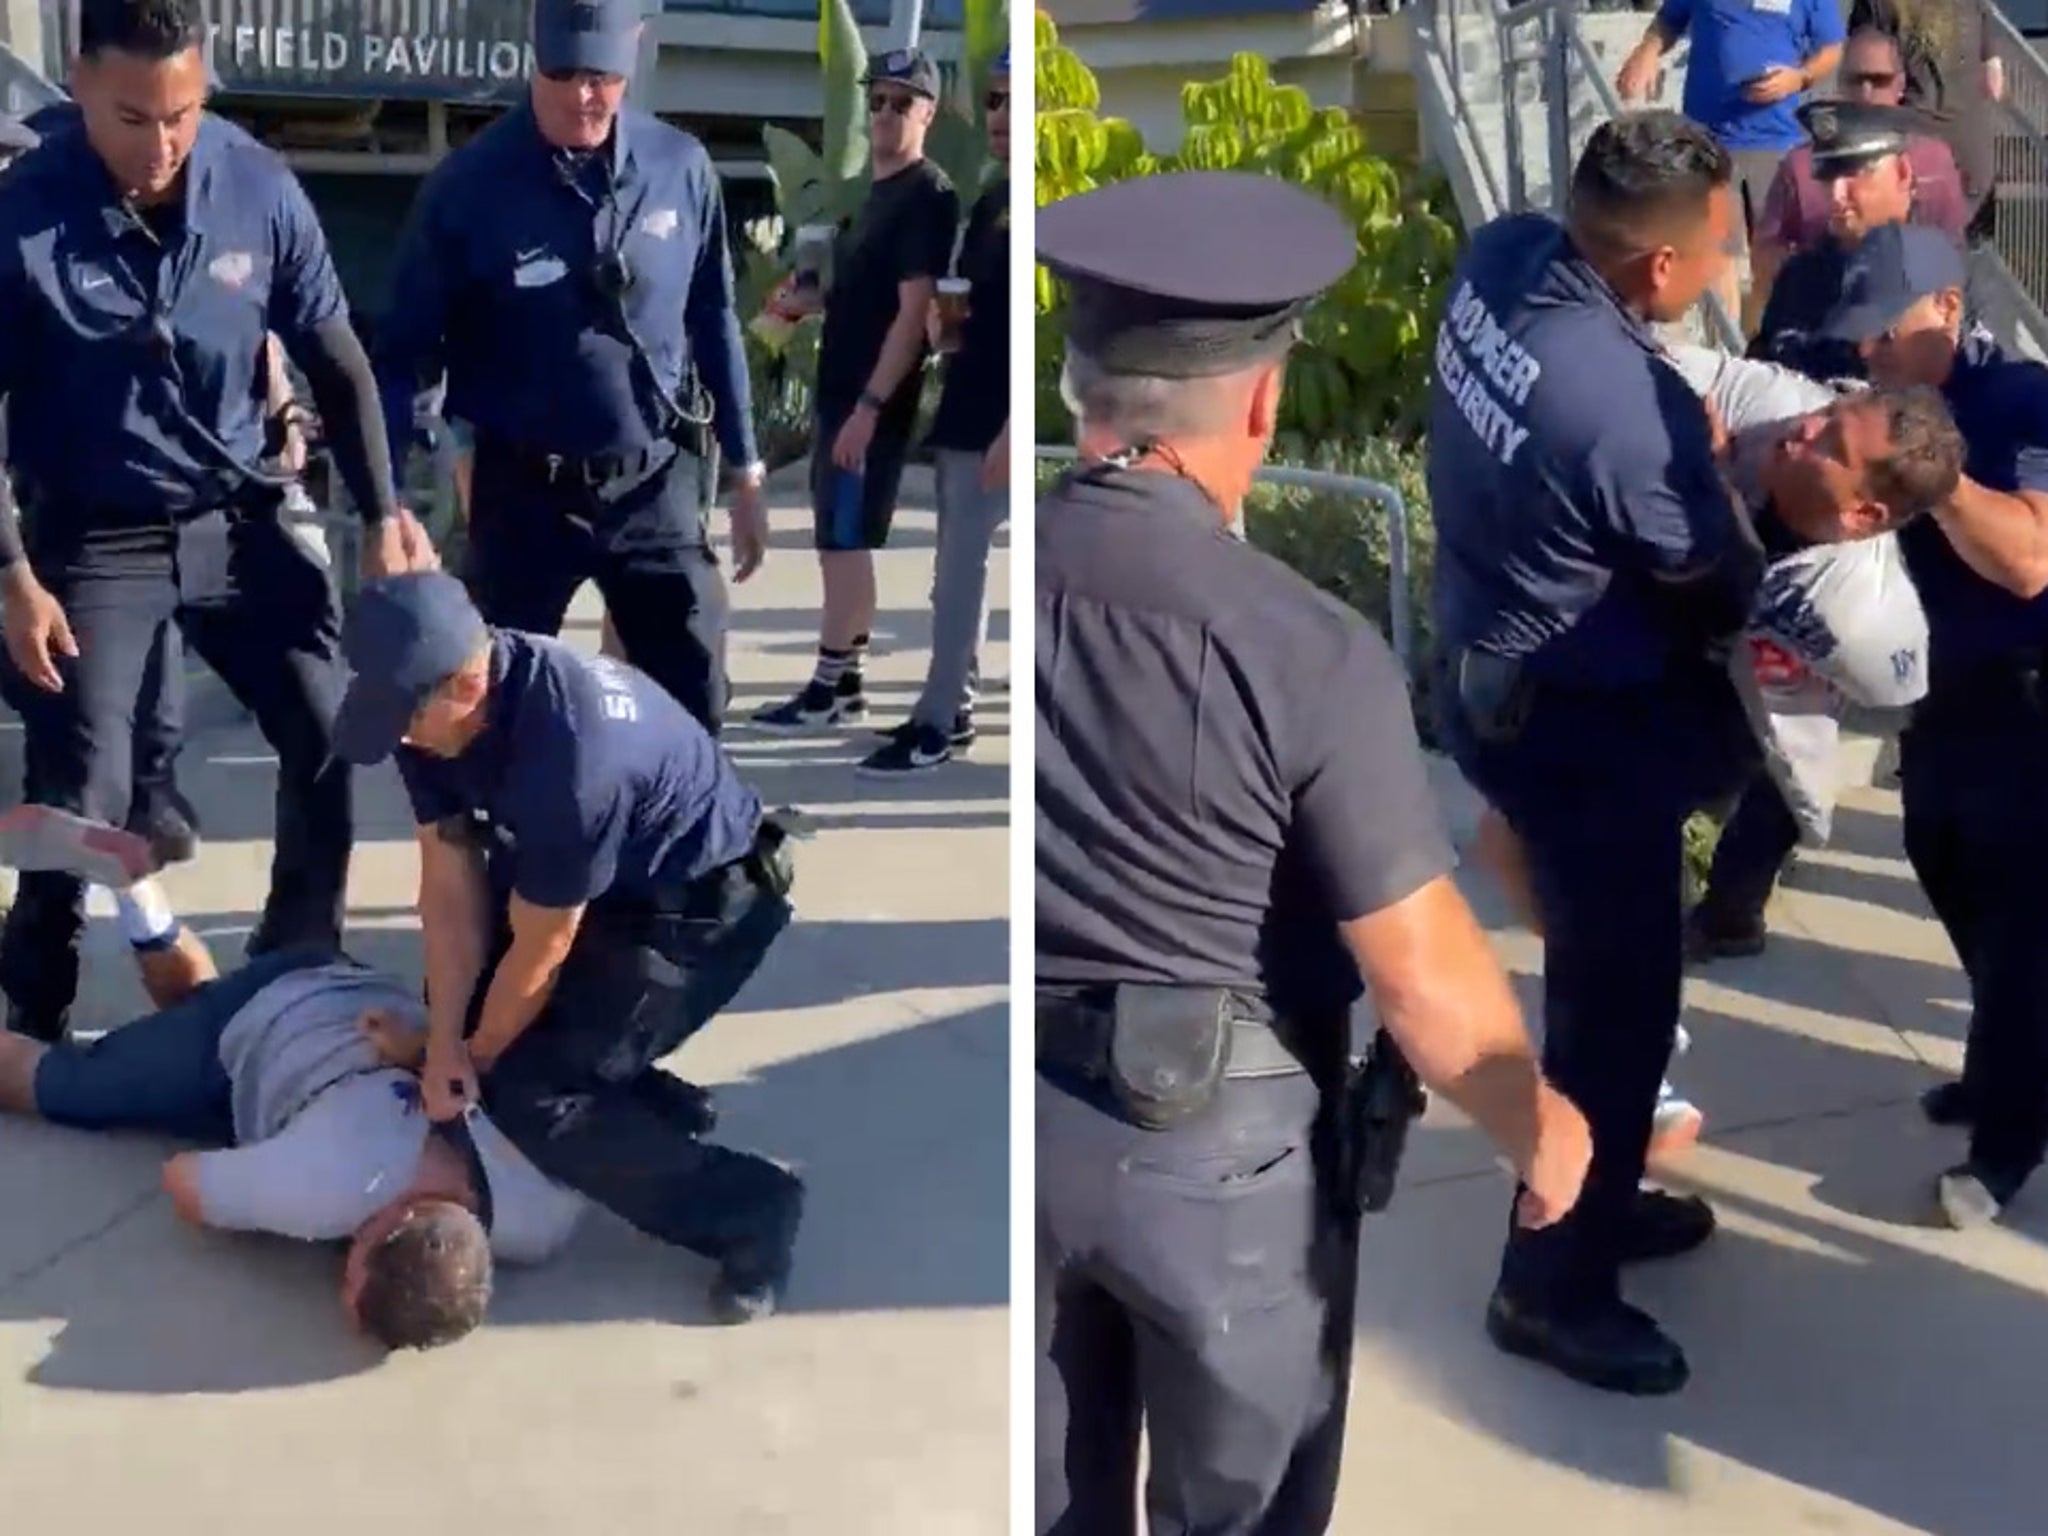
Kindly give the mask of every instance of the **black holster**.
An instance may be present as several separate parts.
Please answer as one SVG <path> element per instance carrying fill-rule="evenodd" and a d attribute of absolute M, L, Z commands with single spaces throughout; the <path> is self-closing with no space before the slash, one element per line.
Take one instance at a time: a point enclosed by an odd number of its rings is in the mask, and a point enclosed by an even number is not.
<path fill-rule="evenodd" d="M 1453 697 L 1465 723 L 1477 739 L 1485 745 L 1505 745 L 1517 740 L 1525 729 L 1534 699 L 1535 684 L 1522 660 L 1473 649 L 1458 651 L 1451 661 Z"/>
<path fill-rule="evenodd" d="M 1352 1215 L 1381 1212 L 1391 1203 L 1411 1124 L 1425 1112 L 1427 1100 L 1419 1078 L 1392 1037 L 1381 1028 L 1364 1058 L 1354 1062 L 1346 1091 L 1344 1111 L 1344 1138 L 1348 1177 L 1345 1181 Z"/>

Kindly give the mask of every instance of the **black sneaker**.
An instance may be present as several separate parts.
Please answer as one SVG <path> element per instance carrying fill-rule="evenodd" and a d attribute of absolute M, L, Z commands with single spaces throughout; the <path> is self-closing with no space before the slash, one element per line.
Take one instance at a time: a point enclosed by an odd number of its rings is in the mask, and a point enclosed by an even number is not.
<path fill-rule="evenodd" d="M 855 767 L 858 774 L 873 777 L 899 777 L 935 769 L 948 763 L 952 757 L 952 749 L 944 735 L 935 729 L 927 727 L 915 727 L 907 733 L 896 736 L 870 754 Z"/>
<path fill-rule="evenodd" d="M 11 1032 L 45 1044 L 57 1044 L 64 1040 L 68 1032 L 68 1008 L 52 1015 L 31 1013 L 18 1004 L 9 1002 L 7 1006 L 7 1029 Z"/>
<path fill-rule="evenodd" d="M 1931 1124 L 1943 1127 L 1964 1127 L 1972 1124 L 1975 1116 L 1975 1108 L 1962 1080 L 1954 1080 L 1932 1086 L 1921 1095 L 1920 1102 L 1924 1115 Z"/>
<path fill-rule="evenodd" d="M 791 732 L 829 729 L 861 719 L 866 711 L 865 697 L 859 693 L 845 694 L 814 681 L 785 703 L 757 710 L 751 718 L 754 724 L 772 731 Z"/>
<path fill-rule="evenodd" d="M 1995 1224 L 2025 1182 L 2025 1175 L 2014 1176 L 1971 1159 L 1939 1176 L 1936 1187 L 1937 1202 L 1949 1225 L 1959 1231 L 1975 1230 Z"/>
<path fill-rule="evenodd" d="M 947 745 L 958 753 L 973 747 L 977 736 L 971 713 L 964 711 L 956 716 L 946 736 Z M 913 741 L 919 730 L 919 721 L 906 720 L 891 728 L 877 732 L 878 736 L 892 743 Z"/>
<path fill-rule="evenodd" d="M 153 859 L 160 868 L 194 861 L 200 846 L 199 834 L 188 812 L 178 805 L 166 803 L 153 808 L 140 825 L 131 823 L 128 829 L 148 842 Z"/>
<path fill-rule="evenodd" d="M 1685 959 L 1691 963 L 1704 963 L 1719 959 L 1752 957 L 1761 953 L 1766 946 L 1767 932 L 1764 922 L 1726 924 L 1706 921 L 1696 909 L 1688 918 L 1685 929 Z"/>
<path fill-rule="evenodd" d="M 711 1289 L 712 1310 L 722 1323 L 737 1325 L 764 1319 L 779 1309 L 793 1268 L 794 1245 L 802 1214 L 805 1187 L 796 1175 L 777 1166 L 781 1179 L 759 1237 L 725 1255 Z"/>
<path fill-rule="evenodd" d="M 1676 1257 L 1700 1247 L 1713 1235 L 1717 1223 L 1713 1210 L 1705 1200 L 1695 1195 L 1682 1196 L 1659 1190 L 1639 1189 L 1618 1240 L 1620 1262 L 1636 1263 Z"/>
<path fill-rule="evenodd" d="M 1485 1325 L 1490 1339 L 1505 1352 L 1541 1363 L 1596 1389 L 1636 1396 L 1667 1395 L 1679 1391 L 1689 1379 L 1689 1365 L 1682 1350 L 1649 1315 L 1616 1299 L 1584 1312 L 1554 1314 L 1524 1306 L 1497 1288 L 1486 1310 Z"/>

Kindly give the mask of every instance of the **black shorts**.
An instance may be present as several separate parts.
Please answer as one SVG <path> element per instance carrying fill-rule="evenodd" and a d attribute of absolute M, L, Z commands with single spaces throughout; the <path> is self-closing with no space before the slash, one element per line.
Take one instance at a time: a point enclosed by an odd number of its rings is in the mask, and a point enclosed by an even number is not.
<path fill-rule="evenodd" d="M 819 412 L 811 460 L 811 495 L 813 507 L 815 547 L 821 551 L 876 550 L 887 544 L 910 444 L 908 431 L 891 431 L 892 422 L 879 422 L 868 450 L 863 470 L 852 475 L 840 470 L 831 459 L 832 444 L 850 411 L 837 409 Z"/>

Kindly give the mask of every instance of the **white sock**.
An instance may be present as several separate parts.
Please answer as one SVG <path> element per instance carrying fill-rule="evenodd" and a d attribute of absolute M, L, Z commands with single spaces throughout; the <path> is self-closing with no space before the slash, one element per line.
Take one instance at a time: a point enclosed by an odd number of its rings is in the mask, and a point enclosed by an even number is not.
<path fill-rule="evenodd" d="M 124 936 L 132 947 L 141 948 L 154 946 L 174 934 L 178 927 L 178 921 L 160 887 L 153 878 L 145 878 L 126 890 L 115 892 L 118 920 Z"/>

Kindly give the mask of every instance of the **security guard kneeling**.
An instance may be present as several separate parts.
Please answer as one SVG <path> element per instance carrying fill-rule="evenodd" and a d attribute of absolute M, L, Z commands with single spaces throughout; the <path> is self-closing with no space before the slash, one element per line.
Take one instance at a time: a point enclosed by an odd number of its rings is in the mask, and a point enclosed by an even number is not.
<path fill-rule="evenodd" d="M 798 1177 L 766 1159 L 703 1142 L 715 1121 L 708 1094 L 656 1067 L 734 997 L 790 921 L 791 865 L 783 818 L 767 816 L 705 729 L 641 672 L 607 658 L 586 659 L 556 640 L 487 627 L 456 579 L 435 571 L 367 586 L 350 613 L 342 641 L 353 673 L 336 730 L 337 749 L 358 766 L 396 756 L 418 823 L 429 1023 L 421 1095 L 430 1118 L 446 1123 L 475 1103 L 479 1073 L 492 1120 L 541 1170 L 660 1240 L 689 1248 L 720 1265 L 713 1299 L 724 1321 L 743 1322 L 773 1310 L 787 1281 L 804 1192 Z"/>
<path fill-rule="evenodd" d="M 1588 1151 L 1579 1113 L 1543 1083 L 1503 974 L 1454 883 L 1400 668 L 1366 620 L 1225 531 L 1270 443 L 1299 314 L 1355 260 L 1355 234 L 1328 208 L 1289 184 L 1258 176 L 1194 173 L 1133 180 L 1041 209 L 1037 254 L 1071 289 L 1066 379 L 1083 463 L 1039 508 L 1037 813 L 1038 1531 L 1086 1533 L 1129 1529 L 1142 1423 L 1149 1433 L 1151 1530 L 1278 1536 L 1325 1531 L 1332 1513 L 1347 1391 L 1359 1208 L 1358 1188 L 1386 1173 L 1387 1145 L 1360 1132 L 1387 1104 L 1395 1047 L 1499 1141 L 1529 1183 L 1528 1220 L 1556 1220 L 1574 1201 Z M 1369 1069 L 1354 1080 L 1348 1034 L 1363 971 L 1385 1029 Z M 1398 1139 L 1414 1107 L 1402 1101 L 1382 1133 Z"/>
<path fill-rule="evenodd" d="M 1723 270 L 1736 218 L 1727 150 L 1677 113 L 1647 112 L 1615 119 L 1595 130 L 1574 172 L 1565 226 L 1539 214 L 1504 217 L 1478 230 L 1455 273 L 1439 336 L 1429 421 L 1428 480 L 1438 539 L 1434 608 L 1444 660 L 1445 735 L 1463 772 L 1523 840 L 1544 929 L 1544 1067 L 1591 1121 L 1595 1157 L 1583 1198 L 1570 1218 L 1543 1232 L 1512 1232 L 1486 1323 L 1496 1343 L 1601 1388 L 1637 1393 L 1674 1392 L 1688 1376 L 1681 1349 L 1619 1293 L 1623 1262 L 1684 1252 L 1710 1236 L 1714 1217 L 1703 1201 L 1640 1189 L 1656 1099 L 1679 1019 L 1682 972 L 1682 827 L 1690 811 L 1734 793 L 1758 753 L 1725 662 L 1763 573 L 1763 553 L 1722 479 L 1701 400 L 1663 355 L 1649 323 L 1682 318 Z"/>
<path fill-rule="evenodd" d="M 265 470 L 264 336 L 275 332 L 313 386 L 341 477 L 370 529 L 364 563 L 373 575 L 432 559 L 415 521 L 398 510 L 374 384 L 314 211 L 279 155 L 207 111 L 206 15 L 198 0 L 85 0 L 71 85 L 81 117 L 0 177 L 0 395 L 6 396 L 8 458 L 22 517 L 0 519 L 0 579 L 8 659 L 3 686 L 24 721 L 27 799 L 120 825 L 130 811 L 134 714 L 171 623 L 255 718 L 279 759 L 272 886 L 250 950 L 339 942 L 352 832 L 349 772 L 331 753 L 331 725 L 341 690 L 334 583 L 280 519 L 288 483 Z M 49 1040 L 61 1035 L 76 987 L 82 887 L 68 875 L 27 875 L 0 942 L 0 976 L 18 1029 Z"/>
<path fill-rule="evenodd" d="M 2048 367 L 2006 356 L 1987 336 L 1964 329 L 1964 258 L 1939 231 L 1893 225 L 1869 236 L 1846 273 L 1840 307 L 1827 323 L 1831 336 L 1862 349 L 1876 381 L 1938 386 L 1965 441 L 1964 479 L 1949 503 L 1900 532 L 1900 543 L 1929 624 L 1929 688 L 1901 739 L 1901 790 L 1908 857 L 1970 980 L 1973 1005 L 1962 1079 L 1930 1090 L 1923 1102 L 1934 1122 L 1970 1127 L 1969 1156 L 1937 1181 L 1937 1198 L 1950 1223 L 1964 1228 L 1994 1220 L 2039 1166 L 2048 1143 L 2048 825 L 2048 468 Z"/>
<path fill-rule="evenodd" d="M 423 186 L 401 244 L 390 307 L 375 343 L 389 433 L 399 452 L 410 439 L 415 397 L 446 375 L 446 415 L 474 429 L 467 582 L 490 623 L 555 635 L 578 588 L 595 578 L 624 652 L 716 734 L 725 711 L 727 594 L 705 527 L 705 469 L 714 433 L 733 471 L 732 532 L 738 581 L 752 574 L 767 550 L 746 360 L 737 314 L 720 179 L 698 139 L 622 103 L 635 67 L 642 10 L 638 0 L 538 0 L 530 97 L 445 160 Z"/>

